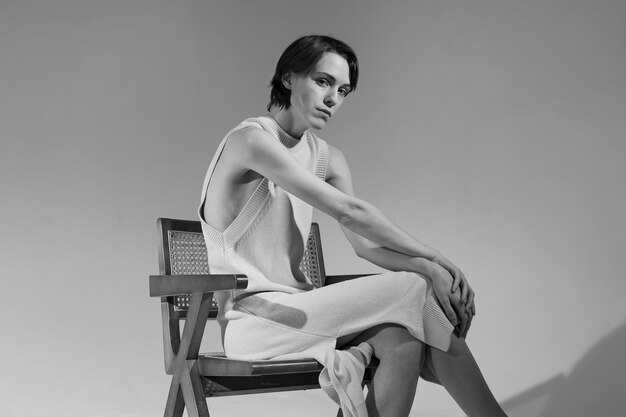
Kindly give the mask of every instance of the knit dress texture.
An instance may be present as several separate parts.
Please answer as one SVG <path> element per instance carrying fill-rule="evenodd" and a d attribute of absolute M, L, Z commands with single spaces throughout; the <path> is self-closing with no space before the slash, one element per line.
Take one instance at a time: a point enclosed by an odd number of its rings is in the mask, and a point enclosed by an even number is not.
<path fill-rule="evenodd" d="M 406 272 L 391 272 L 359 278 L 319 288 L 299 269 L 310 230 L 313 208 L 265 178 L 261 180 L 241 211 L 225 230 L 217 230 L 206 222 L 203 215 L 205 201 L 212 197 L 207 192 L 215 168 L 231 134 L 247 127 L 262 129 L 285 146 L 296 161 L 321 181 L 325 180 L 328 161 L 328 145 L 308 130 L 299 139 L 291 136 L 270 116 L 262 116 L 245 120 L 229 132 L 220 144 L 210 165 L 204 182 L 199 213 L 207 247 L 210 272 L 216 274 L 246 274 L 249 286 L 244 290 L 216 292 L 223 346 L 227 357 L 244 360 L 314 358 L 325 367 L 320 377 L 320 384 L 326 393 L 341 406 L 345 416 L 367 416 L 360 382 L 364 369 L 372 354 L 371 347 L 366 343 L 348 350 L 335 349 L 338 337 L 361 332 L 380 324 L 392 323 L 404 326 L 414 337 L 435 348 L 447 351 L 453 327 L 437 303 L 429 281 L 416 273 Z"/>

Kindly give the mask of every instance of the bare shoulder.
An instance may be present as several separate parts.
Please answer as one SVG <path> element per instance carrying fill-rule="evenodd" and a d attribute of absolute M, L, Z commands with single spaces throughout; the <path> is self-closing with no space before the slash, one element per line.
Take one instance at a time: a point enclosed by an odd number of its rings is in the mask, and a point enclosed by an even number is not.
<path fill-rule="evenodd" d="M 239 160 L 242 163 L 247 164 L 251 161 L 257 161 L 261 158 L 275 157 L 278 155 L 283 155 L 288 152 L 273 135 L 259 127 L 253 126 L 249 126 L 233 132 L 229 135 L 226 147 L 229 148 L 229 153 Z"/>
<path fill-rule="evenodd" d="M 327 144 L 329 151 L 329 157 L 332 158 L 345 160 L 345 155 L 340 149 L 328 143 Z"/>
<path fill-rule="evenodd" d="M 327 177 L 327 181 L 331 181 L 336 178 L 341 177 L 349 176 L 350 172 L 348 163 L 344 153 L 336 147 L 328 144 L 329 153 L 329 157 Z"/>
<path fill-rule="evenodd" d="M 228 137 L 227 146 L 238 151 L 253 151 L 259 147 L 270 145 L 273 142 L 272 135 L 259 127 L 253 126 L 249 126 L 232 132 Z"/>

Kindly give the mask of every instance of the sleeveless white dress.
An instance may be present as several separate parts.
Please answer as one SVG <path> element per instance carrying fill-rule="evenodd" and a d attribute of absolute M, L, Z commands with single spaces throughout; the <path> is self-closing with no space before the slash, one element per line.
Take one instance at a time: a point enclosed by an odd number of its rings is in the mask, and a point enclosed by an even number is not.
<path fill-rule="evenodd" d="M 263 129 L 284 145 L 298 163 L 324 181 L 328 160 L 328 147 L 324 141 L 307 130 L 300 139 L 289 136 L 272 117 L 264 116 L 246 120 L 230 131 L 222 141 L 210 165 L 204 182 L 199 213 L 208 252 L 209 270 L 216 274 L 244 274 L 248 276 L 248 289 L 218 293 L 216 297 L 219 308 L 218 321 L 221 327 L 224 350 L 228 357 L 244 360 L 314 358 L 326 367 L 320 378 L 321 386 L 333 400 L 340 403 L 345 416 L 367 416 L 359 378 L 372 352 L 368 344 L 356 349 L 362 355 L 335 349 L 337 338 L 364 331 L 379 324 L 393 323 L 405 326 L 413 336 L 427 344 L 444 351 L 448 349 L 453 328 L 436 301 L 430 282 L 417 274 L 408 272 L 390 272 L 374 276 L 363 277 L 317 289 L 299 268 L 310 229 L 313 208 L 265 178 L 260 183 L 233 222 L 222 232 L 207 224 L 203 217 L 204 201 L 211 198 L 207 191 L 213 172 L 228 139 L 233 132 L 248 127 Z"/>

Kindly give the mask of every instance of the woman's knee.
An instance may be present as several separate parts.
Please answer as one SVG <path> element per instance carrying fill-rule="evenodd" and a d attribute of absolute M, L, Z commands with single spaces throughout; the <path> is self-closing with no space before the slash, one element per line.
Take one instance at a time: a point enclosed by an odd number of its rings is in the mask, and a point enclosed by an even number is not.
<path fill-rule="evenodd" d="M 424 352 L 425 346 L 422 342 L 412 336 L 405 327 L 394 324 L 385 324 L 374 327 L 366 341 L 374 348 L 374 355 L 381 361 L 391 360 L 400 361 L 406 364 L 407 367 L 421 369 L 425 356 Z"/>

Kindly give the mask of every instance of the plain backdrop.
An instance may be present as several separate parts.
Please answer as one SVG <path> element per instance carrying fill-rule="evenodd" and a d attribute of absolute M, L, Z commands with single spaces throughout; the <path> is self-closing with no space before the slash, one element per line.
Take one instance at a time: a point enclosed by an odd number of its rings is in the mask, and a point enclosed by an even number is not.
<path fill-rule="evenodd" d="M 342 150 L 350 162 L 358 195 L 376 205 L 406 230 L 445 253 L 463 269 L 477 293 L 477 315 L 467 340 L 493 389 L 511 417 L 605 417 L 622 415 L 625 404 L 626 307 L 625 303 L 626 209 L 626 3 L 622 0 L 432 0 L 408 1 L 178 0 L 0 0 L 0 164 L 2 300 L 0 304 L 0 416 L 161 416 L 170 380 L 163 370 L 159 300 L 148 298 L 147 275 L 157 273 L 156 217 L 195 218 L 204 173 L 220 139 L 243 118 L 264 114 L 269 95 L 268 84 L 281 51 L 297 37 L 312 33 L 335 35 L 354 47 L 361 61 L 360 85 L 320 136 Z M 335 405 L 318 391 L 210 399 L 214 416 L 335 415 Z M 331 218 L 319 215 L 328 273 L 374 272 L 378 269 L 357 259 Z M 442 388 L 420 381 L 412 416 L 458 416 L 463 414 Z M 208 326 L 206 348 L 220 347 L 217 328 Z"/>

